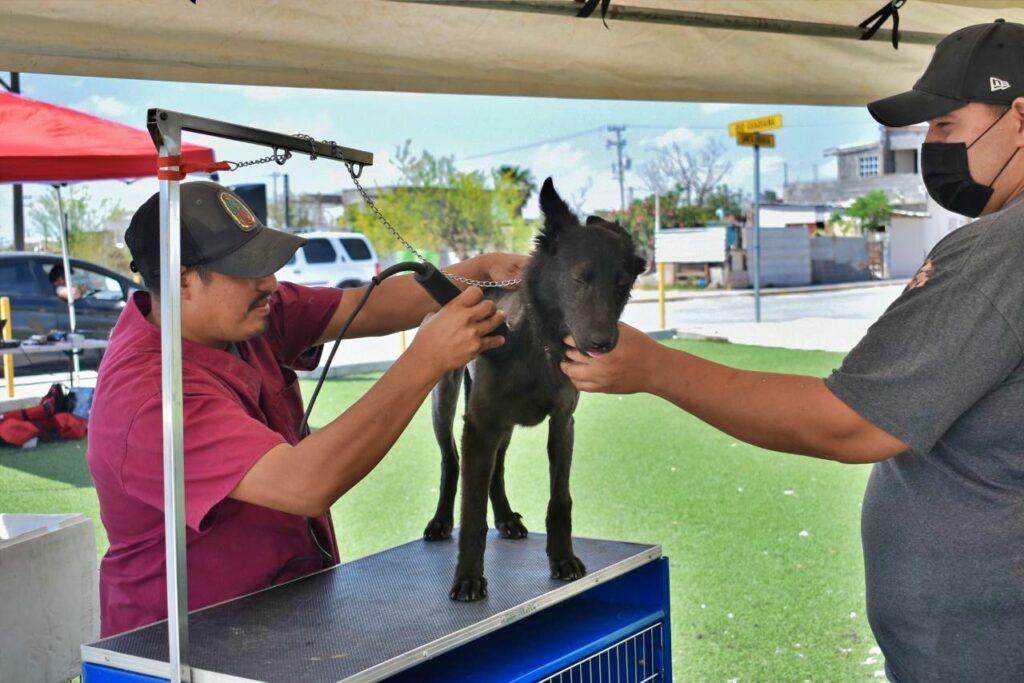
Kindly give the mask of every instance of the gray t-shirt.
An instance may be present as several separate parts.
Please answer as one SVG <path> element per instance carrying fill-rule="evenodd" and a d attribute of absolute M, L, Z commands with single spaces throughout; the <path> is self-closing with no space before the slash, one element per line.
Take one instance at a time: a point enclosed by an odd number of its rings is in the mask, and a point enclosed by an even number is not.
<path fill-rule="evenodd" d="M 873 466 L 863 503 L 862 528 L 869 622 L 886 659 L 890 679 L 902 683 L 1023 682 L 1024 674 L 1024 344 L 1024 199 L 1021 195 L 1000 211 L 952 232 L 935 247 L 917 275 L 826 382 L 833 393 L 871 423 L 909 444 L 909 451 Z"/>

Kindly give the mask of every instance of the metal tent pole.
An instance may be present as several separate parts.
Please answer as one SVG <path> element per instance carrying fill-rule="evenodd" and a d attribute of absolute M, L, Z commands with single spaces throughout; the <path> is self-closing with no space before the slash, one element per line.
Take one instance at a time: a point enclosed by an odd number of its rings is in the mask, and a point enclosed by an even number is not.
<path fill-rule="evenodd" d="M 67 303 L 69 319 L 69 331 L 73 333 L 76 331 L 76 315 L 74 291 L 72 284 L 72 275 L 69 261 L 68 228 L 69 218 L 64 206 L 60 184 L 54 186 L 57 195 L 60 218 L 60 235 L 62 254 L 62 260 L 66 289 L 68 294 Z M 72 366 L 71 387 L 74 388 L 80 384 L 80 360 L 77 352 L 72 342 Z"/>
<path fill-rule="evenodd" d="M 180 276 L 181 264 L 180 181 L 160 179 L 160 305 L 163 432 L 166 573 L 167 581 L 169 677 L 172 683 L 192 683 L 191 670 L 188 664 L 188 602 L 184 480 L 183 424 L 183 402 L 182 398 Z M 147 127 L 161 157 L 180 156 L 182 131 L 189 131 L 271 147 L 277 152 L 296 152 L 351 163 L 357 178 L 364 167 L 373 163 L 373 153 L 297 136 L 291 136 L 162 109 L 149 109 L 147 116 Z M 170 165 L 167 170 L 178 170 Z"/>
<path fill-rule="evenodd" d="M 186 537 L 184 495 L 183 416 L 181 360 L 180 275 L 180 183 L 176 180 L 160 180 L 160 306 L 164 476 L 165 488 L 165 522 L 169 672 L 172 683 L 190 682 L 191 676 L 188 661 L 188 635 Z M 176 119 L 170 118 L 164 128 L 160 149 L 160 156 L 178 156 L 181 148 L 181 128 Z"/>

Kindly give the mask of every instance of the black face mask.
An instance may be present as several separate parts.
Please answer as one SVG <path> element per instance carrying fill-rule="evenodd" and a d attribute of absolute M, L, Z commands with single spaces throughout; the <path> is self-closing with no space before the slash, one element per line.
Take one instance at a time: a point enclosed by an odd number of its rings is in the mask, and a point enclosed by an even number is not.
<path fill-rule="evenodd" d="M 969 145 L 962 143 L 923 143 L 921 151 L 921 164 L 923 180 L 930 196 L 941 206 L 952 212 L 973 218 L 979 216 L 991 197 L 994 191 L 992 186 L 1016 154 L 1019 148 L 1014 151 L 989 185 L 982 185 L 972 178 L 969 167 L 967 151 L 1002 119 L 1006 111 Z"/>

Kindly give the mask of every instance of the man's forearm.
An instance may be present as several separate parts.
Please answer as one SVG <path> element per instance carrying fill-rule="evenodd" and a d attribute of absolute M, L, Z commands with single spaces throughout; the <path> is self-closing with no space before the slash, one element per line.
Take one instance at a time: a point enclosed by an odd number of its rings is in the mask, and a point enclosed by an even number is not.
<path fill-rule="evenodd" d="M 294 467 L 301 468 L 305 476 L 294 477 L 294 481 L 306 481 L 312 485 L 315 507 L 325 509 L 367 475 L 387 453 L 406 427 L 438 379 L 437 372 L 403 354 L 363 397 L 335 419 L 294 446 L 291 461 Z"/>
<path fill-rule="evenodd" d="M 346 337 L 380 336 L 417 327 L 426 315 L 438 310 L 439 306 L 411 276 L 399 275 L 387 279 L 378 286 L 370 296 L 364 309 L 353 323 Z M 475 279 L 487 279 L 487 272 L 482 260 L 478 258 L 454 265 L 444 269 L 455 274 Z M 363 289 L 350 293 L 353 301 L 357 301 L 362 295 Z"/>
<path fill-rule="evenodd" d="M 868 424 L 830 392 L 821 378 L 740 370 L 711 362 L 661 345 L 652 355 L 648 376 L 648 391 L 666 399 L 715 427 L 744 441 L 764 448 L 846 462 L 873 462 L 900 452 L 900 442 Z"/>

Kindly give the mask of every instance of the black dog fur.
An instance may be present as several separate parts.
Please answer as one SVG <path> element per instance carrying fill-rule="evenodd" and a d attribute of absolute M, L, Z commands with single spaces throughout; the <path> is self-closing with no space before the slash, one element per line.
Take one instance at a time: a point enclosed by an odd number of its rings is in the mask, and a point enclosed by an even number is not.
<path fill-rule="evenodd" d="M 483 563 L 487 528 L 487 501 L 489 492 L 496 527 L 503 538 L 522 539 L 528 534 L 519 514 L 513 511 L 505 493 L 503 472 L 505 455 L 515 425 L 533 426 L 549 418 L 548 444 L 550 495 L 546 519 L 547 551 L 552 577 L 570 582 L 585 575 L 584 563 L 574 555 L 571 537 L 571 500 L 569 486 L 574 430 L 573 414 L 580 394 L 560 369 L 566 335 L 572 335 L 579 349 L 590 354 L 611 352 L 618 340 L 617 324 L 637 275 L 644 270 L 645 261 L 636 255 L 633 240 L 620 225 L 592 216 L 582 226 L 547 178 L 540 192 L 540 203 L 545 219 L 519 289 L 486 291 L 506 314 L 511 333 L 499 353 L 478 357 L 468 367 L 447 374 L 432 392 L 432 418 L 442 457 L 440 493 L 436 513 L 423 532 L 427 541 L 450 538 L 460 463 L 452 429 L 460 385 L 465 373 L 466 405 L 462 438 L 462 498 L 458 561 L 449 597 L 468 602 L 488 595 Z"/>

